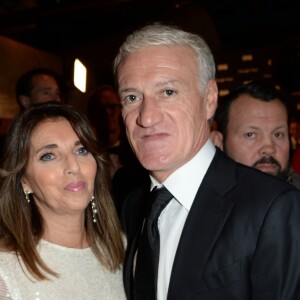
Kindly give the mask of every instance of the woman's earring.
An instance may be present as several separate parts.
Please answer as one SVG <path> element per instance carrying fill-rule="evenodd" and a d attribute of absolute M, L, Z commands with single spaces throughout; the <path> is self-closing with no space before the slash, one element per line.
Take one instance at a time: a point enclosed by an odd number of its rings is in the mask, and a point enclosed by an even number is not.
<path fill-rule="evenodd" d="M 91 201 L 92 215 L 92 219 L 95 224 L 97 221 L 96 216 L 97 212 L 96 205 L 94 201 L 95 197 L 93 196 L 92 195 Z"/>
<path fill-rule="evenodd" d="M 25 196 L 26 199 L 28 203 L 30 203 L 30 199 L 29 196 L 30 192 L 25 190 L 24 192 Z"/>

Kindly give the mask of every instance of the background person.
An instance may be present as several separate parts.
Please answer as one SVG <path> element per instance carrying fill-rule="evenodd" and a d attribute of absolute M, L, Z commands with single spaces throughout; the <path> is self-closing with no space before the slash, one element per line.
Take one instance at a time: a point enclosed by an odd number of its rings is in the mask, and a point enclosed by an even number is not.
<path fill-rule="evenodd" d="M 61 102 L 61 92 L 60 81 L 57 74 L 53 71 L 49 69 L 43 68 L 37 68 L 29 71 L 21 75 L 16 84 L 16 95 L 17 101 L 22 111 L 28 109 L 32 105 L 38 103 L 42 103 L 50 101 L 56 101 Z"/>
<path fill-rule="evenodd" d="M 128 299 L 190 300 L 203 299 L 296 299 L 300 297 L 300 240 L 300 192 L 293 186 L 281 180 L 235 162 L 215 147 L 209 138 L 211 121 L 216 110 L 218 93 L 215 77 L 215 64 L 210 50 L 203 39 L 196 35 L 168 26 L 154 24 L 145 27 L 128 36 L 114 61 L 114 69 L 122 105 L 122 113 L 129 141 L 142 165 L 150 172 L 151 187 L 158 186 L 150 196 L 149 209 L 147 201 L 150 188 L 137 190 L 129 195 L 124 203 L 123 224 L 128 236 L 128 244 L 124 274 L 125 286 Z M 163 210 L 153 215 L 159 201 Z M 158 238 L 161 243 L 154 243 Z"/>
<path fill-rule="evenodd" d="M 120 101 L 117 93 L 112 87 L 108 85 L 104 85 L 96 89 L 89 97 L 87 103 L 87 115 L 97 135 L 98 141 L 104 144 L 107 148 L 111 159 L 113 163 L 112 166 L 111 175 L 113 176 L 116 171 L 121 167 L 120 154 L 120 148 L 121 122 L 121 110 Z"/>
<path fill-rule="evenodd" d="M 120 124 L 121 120 L 121 109 L 119 97 L 117 93 L 114 88 L 108 85 L 105 85 L 98 88 L 92 92 L 88 99 L 87 104 L 87 115 L 93 126 L 96 131 L 98 139 L 103 142 L 109 147 L 113 147 L 119 145 L 120 139 L 121 128 Z"/>
<path fill-rule="evenodd" d="M 251 82 L 235 89 L 221 99 L 215 116 L 218 126 L 218 130 L 221 134 L 219 140 L 223 145 L 223 149 L 227 155 L 236 161 L 243 164 L 257 169 L 263 172 L 276 176 L 289 182 L 300 188 L 300 176 L 294 173 L 290 165 L 290 146 L 289 131 L 288 112 L 284 98 L 276 88 L 270 84 L 259 82 Z"/>
<path fill-rule="evenodd" d="M 298 121 L 294 118 L 289 122 L 289 129 L 291 144 L 291 164 L 293 168 L 293 171 L 297 173 L 298 174 L 300 174 L 300 125 Z"/>
<path fill-rule="evenodd" d="M 289 131 L 291 143 L 291 153 L 293 154 L 298 147 L 299 149 L 300 143 L 300 125 L 298 121 L 294 118 L 293 119 L 289 121 Z"/>
<path fill-rule="evenodd" d="M 120 268 L 123 260 L 123 243 L 119 224 L 109 190 L 109 161 L 103 150 L 99 146 L 87 120 L 73 108 L 56 102 L 33 106 L 17 116 L 10 127 L 0 172 L 0 299 L 22 299 L 29 298 L 50 299 L 125 299 Z"/>
<path fill-rule="evenodd" d="M 143 169 L 133 153 L 127 139 L 124 126 L 121 115 L 121 108 L 119 96 L 114 88 L 109 85 L 103 85 L 92 92 L 87 101 L 87 115 L 97 135 L 98 141 L 104 144 L 107 149 L 112 162 L 112 167 L 111 172 L 113 196 L 115 204 L 118 214 L 120 214 L 122 204 L 124 199 L 129 193 L 143 182 L 148 180 L 149 177 L 146 171 Z"/>
<path fill-rule="evenodd" d="M 21 111 L 28 109 L 32 105 L 37 103 L 41 103 L 51 101 L 61 101 L 61 89 L 59 86 L 59 80 L 57 74 L 51 70 L 43 68 L 37 68 L 29 71 L 21 75 L 16 84 L 16 99 L 19 105 Z M 2 152 L 3 146 L 5 142 L 6 137 L 6 133 L 0 136 L 0 157 L 2 156 Z"/>

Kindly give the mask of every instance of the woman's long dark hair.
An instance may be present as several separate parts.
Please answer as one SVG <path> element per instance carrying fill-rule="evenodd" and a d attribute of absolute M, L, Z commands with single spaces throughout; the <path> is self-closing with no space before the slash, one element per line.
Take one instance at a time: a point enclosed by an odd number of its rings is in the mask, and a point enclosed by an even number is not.
<path fill-rule="evenodd" d="M 43 235 L 43 219 L 33 200 L 29 204 L 25 198 L 21 182 L 28 163 L 30 150 L 30 139 L 32 132 L 36 126 L 45 120 L 54 120 L 64 118 L 69 122 L 83 145 L 95 158 L 97 165 L 97 171 L 94 186 L 94 199 L 98 212 L 96 216 L 97 222 L 93 222 L 91 206 L 86 207 L 85 218 L 85 224 L 88 241 L 94 253 L 99 260 L 108 270 L 115 271 L 120 267 L 124 256 L 124 248 L 121 234 L 121 230 L 111 195 L 110 174 L 110 159 L 98 143 L 86 117 L 71 106 L 55 102 L 50 102 L 33 106 L 26 111 L 19 114 L 13 121 L 9 129 L 3 152 L 0 170 L 0 246 L 2 251 L 13 251 L 20 256 L 29 272 L 38 279 L 47 279 L 45 272 L 54 275 L 56 270 L 50 270 L 38 254 L 36 246 Z"/>

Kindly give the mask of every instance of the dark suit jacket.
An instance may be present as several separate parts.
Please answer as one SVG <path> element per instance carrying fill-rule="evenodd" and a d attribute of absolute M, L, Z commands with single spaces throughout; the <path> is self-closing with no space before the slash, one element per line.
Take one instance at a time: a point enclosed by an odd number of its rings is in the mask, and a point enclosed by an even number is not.
<path fill-rule="evenodd" d="M 236 163 L 217 150 L 216 154 L 202 182 L 188 216 L 180 239 L 172 270 L 168 293 L 168 300 L 194 300 L 201 299 L 236 300 L 253 299 L 257 300 L 278 299 L 300 299 L 300 198 L 299 191 L 291 185 L 272 176 Z M 132 299 L 132 263 L 141 228 L 146 199 L 143 190 L 138 190 L 131 194 L 124 203 L 123 225 L 128 235 L 128 246 L 124 268 L 124 283 L 128 299 Z"/>

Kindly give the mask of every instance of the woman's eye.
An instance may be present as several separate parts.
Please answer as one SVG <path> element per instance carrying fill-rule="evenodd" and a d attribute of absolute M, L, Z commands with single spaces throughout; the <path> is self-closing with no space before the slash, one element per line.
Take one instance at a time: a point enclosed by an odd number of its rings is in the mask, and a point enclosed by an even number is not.
<path fill-rule="evenodd" d="M 54 154 L 52 153 L 46 153 L 42 155 L 40 159 L 40 160 L 45 161 L 49 161 L 53 159 L 54 158 Z"/>
<path fill-rule="evenodd" d="M 89 151 L 84 147 L 80 147 L 77 151 L 77 153 L 81 155 L 85 155 L 89 153 Z"/>

